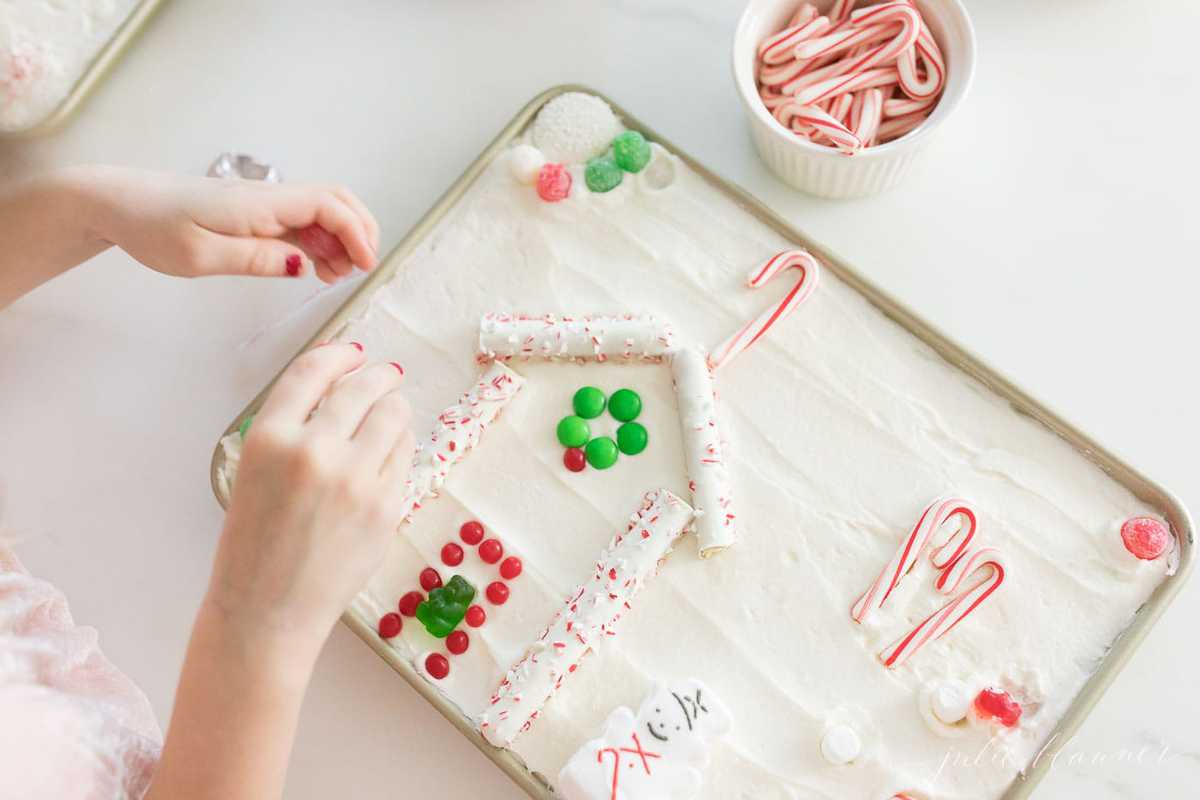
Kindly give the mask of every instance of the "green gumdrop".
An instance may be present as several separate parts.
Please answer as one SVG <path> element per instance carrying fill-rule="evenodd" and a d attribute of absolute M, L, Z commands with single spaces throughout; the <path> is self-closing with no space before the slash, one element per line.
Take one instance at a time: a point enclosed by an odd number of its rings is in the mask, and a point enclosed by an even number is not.
<path fill-rule="evenodd" d="M 573 408 L 577 416 L 586 419 L 592 419 L 598 417 L 604 411 L 607 401 L 603 392 L 598 387 L 586 386 L 578 390 L 573 397 Z"/>
<path fill-rule="evenodd" d="M 615 137 L 612 143 L 614 161 L 624 171 L 634 173 L 641 171 L 649 162 L 651 158 L 651 148 L 643 135 L 636 131 L 627 130 Z"/>
<path fill-rule="evenodd" d="M 572 415 L 565 417 L 558 423 L 556 432 L 559 443 L 568 448 L 581 447 L 590 439 L 590 428 L 587 422 L 581 417 Z"/>
<path fill-rule="evenodd" d="M 588 442 L 585 449 L 585 454 L 588 462 L 593 468 L 601 470 L 609 468 L 616 463 L 618 456 L 618 446 L 610 437 L 598 437 Z"/>
<path fill-rule="evenodd" d="M 476 593 L 475 588 L 461 576 L 455 574 L 446 585 L 431 590 L 427 599 L 421 602 L 417 607 L 415 615 L 430 634 L 438 638 L 445 638 L 461 623 Z"/>
<path fill-rule="evenodd" d="M 626 422 L 632 421 L 641 413 L 642 403 L 640 396 L 635 392 L 629 389 L 621 389 L 613 393 L 609 400 L 609 409 L 612 416 L 619 421 Z"/>
<path fill-rule="evenodd" d="M 636 422 L 626 422 L 617 429 L 617 443 L 621 453 L 628 455 L 636 455 L 642 452 L 648 444 L 648 432 L 644 426 Z"/>
<path fill-rule="evenodd" d="M 610 156 L 602 156 L 589 160 L 585 169 L 585 181 L 590 191 L 598 193 L 606 193 L 617 187 L 622 181 L 624 172 Z"/>
<path fill-rule="evenodd" d="M 241 423 L 238 429 L 240 437 L 243 441 L 245 439 L 248 432 L 255 417 L 255 414 L 251 414 Z"/>

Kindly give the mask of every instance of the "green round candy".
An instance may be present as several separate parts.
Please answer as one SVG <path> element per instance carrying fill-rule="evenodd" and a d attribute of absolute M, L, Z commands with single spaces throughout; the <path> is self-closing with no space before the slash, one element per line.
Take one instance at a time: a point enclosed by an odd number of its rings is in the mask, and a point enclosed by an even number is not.
<path fill-rule="evenodd" d="M 241 439 L 244 440 L 250 428 L 256 414 L 251 414 L 241 423 L 238 429 Z"/>
<path fill-rule="evenodd" d="M 637 418 L 642 408 L 642 402 L 640 396 L 635 392 L 629 389 L 621 389 L 613 393 L 609 400 L 609 410 L 614 418 L 623 422 L 628 422 Z"/>
<path fill-rule="evenodd" d="M 609 468 L 616 463 L 618 456 L 618 447 L 611 437 L 598 437 L 588 442 L 585 449 L 585 454 L 588 462 L 593 468 L 601 470 Z"/>
<path fill-rule="evenodd" d="M 617 136 L 612 143 L 614 161 L 624 171 L 634 173 L 641 171 L 649 162 L 651 158 L 651 148 L 643 135 L 636 131 L 627 130 Z"/>
<path fill-rule="evenodd" d="M 576 415 L 585 419 L 592 419 L 600 416 L 606 407 L 607 401 L 603 392 L 598 387 L 586 386 L 578 390 L 573 397 L 573 407 Z"/>
<path fill-rule="evenodd" d="M 610 156 L 601 156 L 588 161 L 585 170 L 585 181 L 590 191 L 598 193 L 606 193 L 617 187 L 622 181 L 624 172 Z"/>
<path fill-rule="evenodd" d="M 590 437 L 590 428 L 587 422 L 579 416 L 572 415 L 563 418 L 558 424 L 556 433 L 560 443 L 566 447 L 582 447 Z"/>
<path fill-rule="evenodd" d="M 617 442 L 621 453 L 628 455 L 636 455 L 642 452 L 648 444 L 648 433 L 645 427 L 637 422 L 626 422 L 617 429 Z"/>

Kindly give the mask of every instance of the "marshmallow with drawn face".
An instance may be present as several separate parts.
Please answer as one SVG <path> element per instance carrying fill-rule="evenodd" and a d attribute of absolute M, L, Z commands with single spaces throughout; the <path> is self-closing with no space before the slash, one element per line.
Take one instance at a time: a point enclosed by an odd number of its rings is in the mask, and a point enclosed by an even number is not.
<path fill-rule="evenodd" d="M 609 715 L 603 737 L 586 742 L 570 760 L 559 775 L 556 790 L 566 800 L 688 800 L 697 796 L 703 784 L 703 771 L 709 763 L 711 742 L 727 733 L 733 724 L 729 712 L 711 690 L 697 680 L 690 679 L 670 686 L 656 685 L 635 714 L 627 707 L 618 707 Z"/>

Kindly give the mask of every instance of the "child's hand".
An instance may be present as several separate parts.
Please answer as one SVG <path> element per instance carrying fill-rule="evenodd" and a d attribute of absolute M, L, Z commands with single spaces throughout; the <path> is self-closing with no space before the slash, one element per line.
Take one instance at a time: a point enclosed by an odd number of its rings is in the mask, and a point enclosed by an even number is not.
<path fill-rule="evenodd" d="M 317 276 L 328 284 L 351 274 L 356 267 L 367 272 L 376 265 L 379 242 L 379 226 L 364 204 L 347 188 L 180 176 L 113 167 L 82 167 L 71 172 L 84 194 L 93 199 L 97 235 L 123 249 L 140 262 L 165 274 L 187 277 L 212 275 L 298 276 L 304 271 L 304 255 L 311 259 Z"/>
<path fill-rule="evenodd" d="M 413 455 L 414 439 L 408 428 L 410 408 L 398 389 L 403 375 L 397 364 L 381 363 L 364 366 L 365 356 L 355 344 L 328 344 L 299 356 L 280 377 L 248 432 L 210 586 L 208 599 L 242 627 L 260 637 L 276 631 L 316 652 L 334 622 L 380 564 L 400 522 L 400 506 Z"/>

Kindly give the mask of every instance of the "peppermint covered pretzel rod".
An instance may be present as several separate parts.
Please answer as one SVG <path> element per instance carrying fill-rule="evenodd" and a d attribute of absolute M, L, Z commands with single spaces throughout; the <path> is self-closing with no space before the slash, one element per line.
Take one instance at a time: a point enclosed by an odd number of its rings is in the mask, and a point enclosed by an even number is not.
<path fill-rule="evenodd" d="M 439 414 L 434 428 L 428 438 L 418 446 L 408 480 L 403 505 L 403 519 L 408 520 L 426 498 L 436 495 L 437 490 L 444 482 L 451 468 L 475 446 L 485 430 L 517 393 L 525 382 L 523 377 L 497 362 L 492 364 L 481 374 L 473 387 L 464 394 L 459 401 Z"/>
<path fill-rule="evenodd" d="M 677 398 L 685 460 L 696 518 L 694 524 L 701 558 L 708 558 L 735 543 L 738 537 L 735 525 L 736 515 L 733 507 L 731 483 L 716 415 L 716 402 L 711 372 L 702 352 L 689 348 L 672 352 L 670 359 Z"/>
<path fill-rule="evenodd" d="M 617 534 L 596 563 L 592 574 L 568 599 L 564 606 L 521 659 L 509 669 L 485 710 L 477 716 L 476 722 L 483 736 L 494 745 L 507 747 L 538 718 L 544 705 L 586 654 L 615 632 L 614 627 L 646 580 L 654 574 L 692 518 L 692 508 L 665 488 L 648 493 L 641 508 L 633 514 L 625 530 Z"/>
<path fill-rule="evenodd" d="M 485 360 L 507 360 L 515 357 L 528 358 L 605 361 L 611 358 L 660 360 L 672 346 L 673 336 L 669 326 L 648 315 L 598 316 L 579 317 L 556 315 L 531 316 L 503 314 L 486 314 L 480 322 L 479 351 Z"/>

